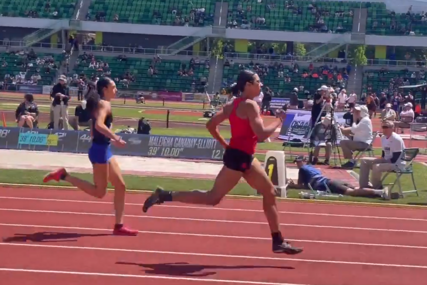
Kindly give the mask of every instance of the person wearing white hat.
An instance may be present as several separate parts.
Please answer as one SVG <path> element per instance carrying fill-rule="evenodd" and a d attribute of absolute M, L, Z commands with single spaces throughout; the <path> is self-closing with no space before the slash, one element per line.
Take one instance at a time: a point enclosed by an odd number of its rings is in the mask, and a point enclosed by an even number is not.
<path fill-rule="evenodd" d="M 318 159 L 321 146 L 320 147 L 320 143 L 325 143 L 325 157 L 324 164 L 329 166 L 329 162 L 332 150 L 332 145 L 331 141 L 333 137 L 333 132 L 337 130 L 332 125 L 332 118 L 329 112 L 325 117 L 322 118 L 321 122 L 317 123 L 314 128 L 312 132 L 311 140 L 315 146 L 311 163 L 315 166 L 318 162 Z"/>
<path fill-rule="evenodd" d="M 396 112 L 390 107 L 392 107 L 391 103 L 387 103 L 381 113 L 381 117 L 382 121 L 386 121 L 386 120 L 394 122 L 396 118 Z"/>
<path fill-rule="evenodd" d="M 317 121 L 322 110 L 324 102 L 324 100 L 329 94 L 329 89 L 326 85 L 322 85 L 317 91 L 318 91 L 315 95 L 314 97 L 313 104 L 311 111 L 311 127 L 314 127 L 318 121 Z"/>
<path fill-rule="evenodd" d="M 344 158 L 348 160 L 345 164 L 342 165 L 342 168 L 351 169 L 355 166 L 355 162 L 353 158 L 353 152 L 366 149 L 371 143 L 373 138 L 373 128 L 368 109 L 365 105 L 357 105 L 354 109 L 353 115 L 354 119 L 352 126 L 347 128 L 340 127 L 342 134 L 352 139 L 346 140 L 340 140 L 340 146 L 342 150 Z"/>
<path fill-rule="evenodd" d="M 414 121 L 415 114 L 413 110 L 413 106 L 412 103 L 409 102 L 405 104 L 404 103 L 402 111 L 400 113 L 400 120 L 394 122 L 394 131 L 396 131 L 400 128 L 401 129 L 401 133 L 404 133 L 403 129 L 406 128 L 410 128 L 410 124 Z"/>

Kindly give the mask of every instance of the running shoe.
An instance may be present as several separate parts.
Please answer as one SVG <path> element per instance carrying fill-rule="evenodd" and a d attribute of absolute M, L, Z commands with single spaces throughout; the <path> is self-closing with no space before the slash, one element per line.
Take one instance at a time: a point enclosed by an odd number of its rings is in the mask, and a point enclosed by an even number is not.
<path fill-rule="evenodd" d="M 167 194 L 167 191 L 166 191 L 160 187 L 157 187 L 155 191 L 148 197 L 144 203 L 143 207 L 142 209 L 145 214 L 148 210 L 150 208 L 156 204 L 160 204 L 164 203 L 164 201 L 161 197 Z"/>
<path fill-rule="evenodd" d="M 115 225 L 113 232 L 113 235 L 130 236 L 136 236 L 138 235 L 138 231 L 137 230 L 133 230 L 124 226 L 125 225 Z"/>
<path fill-rule="evenodd" d="M 293 247 L 291 244 L 285 241 L 284 240 L 281 244 L 275 243 L 273 243 L 273 252 L 276 253 L 283 253 L 291 255 L 293 255 L 301 253 L 304 250 L 301 248 Z"/>
<path fill-rule="evenodd" d="M 67 174 L 66 169 L 64 168 L 60 168 L 60 169 L 53 171 L 44 176 L 43 182 L 46 183 L 52 180 L 59 182 L 64 175 Z"/>

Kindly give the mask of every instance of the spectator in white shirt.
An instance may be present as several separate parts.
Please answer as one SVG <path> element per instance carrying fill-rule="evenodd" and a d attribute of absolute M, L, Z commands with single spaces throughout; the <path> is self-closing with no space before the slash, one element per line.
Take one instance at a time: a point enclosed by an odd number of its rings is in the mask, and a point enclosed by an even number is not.
<path fill-rule="evenodd" d="M 351 127 L 346 127 L 348 128 L 340 127 L 342 134 L 350 138 L 349 140 L 340 140 L 340 146 L 343 152 L 343 157 L 349 161 L 342 165 L 342 168 L 351 169 L 355 166 L 355 162 L 353 158 L 353 151 L 360 151 L 365 149 L 371 144 L 373 137 L 373 128 L 368 109 L 365 105 L 359 106 L 359 105 L 354 108 L 353 117 L 354 122 Z"/>
<path fill-rule="evenodd" d="M 383 135 L 381 139 L 382 149 L 382 157 L 380 158 L 365 157 L 361 159 L 359 181 L 360 187 L 365 188 L 382 189 L 385 195 L 384 198 L 390 199 L 390 194 L 387 187 L 383 187 L 382 183 L 382 175 L 383 173 L 405 168 L 406 164 L 405 162 L 401 160 L 401 155 L 405 147 L 403 139 L 397 133 L 393 132 L 394 126 L 393 122 L 389 121 L 382 121 L 382 127 Z M 371 171 L 371 179 L 369 182 L 369 175 Z"/>
<path fill-rule="evenodd" d="M 338 109 L 340 110 L 344 110 L 345 106 L 346 103 L 348 98 L 346 92 L 346 90 L 344 89 L 338 94 L 337 98 L 338 96 Z"/>
<path fill-rule="evenodd" d="M 355 93 L 351 93 L 353 94 L 350 94 L 348 98 L 348 102 L 349 106 L 351 109 L 354 108 L 355 104 L 357 100 L 357 95 Z"/>
<path fill-rule="evenodd" d="M 253 99 L 255 100 L 253 101 L 257 102 L 258 106 L 259 104 L 260 110 L 262 107 L 262 101 L 264 97 L 264 95 L 262 91 L 261 91 L 259 95 Z"/>
<path fill-rule="evenodd" d="M 394 131 L 397 131 L 400 127 L 401 133 L 405 132 L 402 130 L 405 128 L 410 128 L 410 122 L 411 124 L 414 120 L 415 113 L 414 112 L 412 103 L 406 103 L 405 105 L 404 103 L 403 109 L 400 113 L 400 121 L 395 121 L 394 124 L 395 128 Z"/>
<path fill-rule="evenodd" d="M 396 112 L 392 109 L 391 108 L 391 104 L 389 103 L 387 103 L 381 113 L 381 118 L 383 121 L 387 121 L 386 120 L 394 122 L 396 118 Z"/>

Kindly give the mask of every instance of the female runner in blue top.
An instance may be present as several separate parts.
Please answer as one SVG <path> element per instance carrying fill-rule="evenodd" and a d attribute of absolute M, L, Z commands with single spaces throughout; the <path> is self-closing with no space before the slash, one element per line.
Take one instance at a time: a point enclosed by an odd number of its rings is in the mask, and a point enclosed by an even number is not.
<path fill-rule="evenodd" d="M 65 168 L 61 168 L 46 175 L 43 180 L 45 183 L 52 180 L 58 181 L 63 180 L 68 182 L 90 195 L 97 198 L 103 198 L 106 194 L 108 182 L 109 180 L 115 188 L 114 202 L 116 221 L 114 228 L 113 234 L 118 235 L 137 235 L 137 231 L 126 228 L 123 224 L 125 197 L 126 187 L 117 161 L 113 156 L 111 149 L 111 144 L 117 147 L 122 147 L 126 144 L 121 138 L 111 131 L 113 118 L 110 100 L 115 97 L 117 91 L 115 82 L 109 78 L 100 78 L 96 85 L 98 94 L 94 93 L 88 94 L 87 103 L 87 110 L 91 113 L 92 121 L 91 129 L 92 143 L 88 154 L 93 167 L 93 176 L 94 184 L 70 175 Z"/>

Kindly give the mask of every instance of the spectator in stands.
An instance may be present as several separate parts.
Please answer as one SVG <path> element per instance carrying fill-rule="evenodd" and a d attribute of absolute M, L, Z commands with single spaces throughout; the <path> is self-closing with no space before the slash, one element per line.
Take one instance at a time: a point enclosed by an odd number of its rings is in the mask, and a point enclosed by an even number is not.
<path fill-rule="evenodd" d="M 290 96 L 290 102 L 289 109 L 298 109 L 298 88 L 295 87 L 291 93 Z"/>
<path fill-rule="evenodd" d="M 311 127 L 314 127 L 320 118 L 320 115 L 324 104 L 324 100 L 327 95 L 328 95 L 329 89 L 326 85 L 322 85 L 318 90 L 314 97 L 313 104 L 311 111 Z"/>
<path fill-rule="evenodd" d="M 68 88 L 66 84 L 67 83 L 67 79 L 65 75 L 60 75 L 59 79 L 57 84 L 53 86 L 51 93 L 51 97 L 52 103 L 51 107 L 52 113 L 53 126 L 55 130 L 59 130 L 59 122 L 62 117 L 63 126 L 65 130 L 68 130 L 68 102 L 70 98 Z"/>
<path fill-rule="evenodd" d="M 349 95 L 348 101 L 349 107 L 350 109 L 354 108 L 355 104 L 357 100 L 357 96 L 356 93 L 353 93 Z"/>
<path fill-rule="evenodd" d="M 403 105 L 403 109 L 400 113 L 400 121 L 395 121 L 394 123 L 395 131 L 400 128 L 403 134 L 404 131 L 402 130 L 405 128 L 410 128 L 410 122 L 411 124 L 414 120 L 415 114 L 414 112 L 412 103 L 407 103 Z"/>
<path fill-rule="evenodd" d="M 267 112 L 270 110 L 270 103 L 272 99 L 273 95 L 273 92 L 268 86 L 264 89 L 266 89 L 266 91 L 262 100 L 262 104 L 261 111 L 264 112 L 264 111 Z"/>
<path fill-rule="evenodd" d="M 351 127 L 343 128 L 345 127 L 340 127 L 342 134 L 346 136 L 351 139 L 345 140 L 341 140 L 339 144 L 343 152 L 343 157 L 349 161 L 342 165 L 342 168 L 351 169 L 355 166 L 355 162 L 353 158 L 353 151 L 363 150 L 367 148 L 371 143 L 373 138 L 373 128 L 371 120 L 369 117 L 369 112 L 367 107 L 363 105 L 355 106 L 353 113 L 354 121 Z"/>
<path fill-rule="evenodd" d="M 342 110 L 344 110 L 346 104 L 348 99 L 345 88 L 344 90 L 343 88 L 339 93 L 337 97 L 338 101 L 338 104 L 337 109 Z"/>
<path fill-rule="evenodd" d="M 39 115 L 39 111 L 36 103 L 34 103 L 34 98 L 33 94 L 26 93 L 24 97 L 24 102 L 21 103 L 17 108 L 15 114 L 16 120 L 18 124 L 18 127 L 27 127 L 31 129 L 33 129 L 37 124 L 38 117 Z"/>
<path fill-rule="evenodd" d="M 82 100 L 80 105 L 76 106 L 75 111 L 75 116 L 70 118 L 69 123 L 74 130 L 79 130 L 79 127 L 82 126 L 86 127 L 90 127 L 91 119 L 91 115 L 86 109 L 86 104 L 87 104 L 86 100 Z"/>
<path fill-rule="evenodd" d="M 401 155 L 405 147 L 404 141 L 398 134 L 393 131 L 395 125 L 390 121 L 382 121 L 382 127 L 383 135 L 381 139 L 382 149 L 382 154 L 381 158 L 365 157 L 361 159 L 359 181 L 360 187 L 364 187 L 376 189 L 383 189 L 382 180 L 382 174 L 385 172 L 393 171 L 397 169 L 403 169 L 407 164 L 401 160 Z M 371 171 L 371 179 L 369 182 L 369 175 Z M 385 192 L 389 192 L 387 188 L 384 188 Z M 387 198 L 389 198 L 389 194 Z"/>
<path fill-rule="evenodd" d="M 320 161 L 318 159 L 321 146 L 318 144 L 323 143 L 325 144 L 325 157 L 324 164 L 329 166 L 329 162 L 332 150 L 332 139 L 336 138 L 336 129 L 332 125 L 332 119 L 330 114 L 328 114 L 322 118 L 321 122 L 317 123 L 314 128 L 311 135 L 310 141 L 314 147 L 313 159 L 309 162 L 315 165 Z"/>
<path fill-rule="evenodd" d="M 305 164 L 305 160 L 303 156 L 299 156 L 293 161 L 297 163 L 298 173 L 298 180 L 296 184 L 292 179 L 288 179 L 287 183 L 289 188 L 294 189 L 310 189 L 309 184 L 314 190 L 321 191 L 325 191 L 330 190 L 331 193 L 351 196 L 366 197 L 372 198 L 374 197 L 378 198 L 388 195 L 384 190 L 380 190 L 357 188 L 343 181 L 328 178 L 322 175 L 321 171 L 313 166 Z"/>
<path fill-rule="evenodd" d="M 386 121 L 386 120 L 394 122 L 396 119 L 396 112 L 390 107 L 393 106 L 389 103 L 387 103 L 381 113 L 381 117 L 382 121 Z"/>

